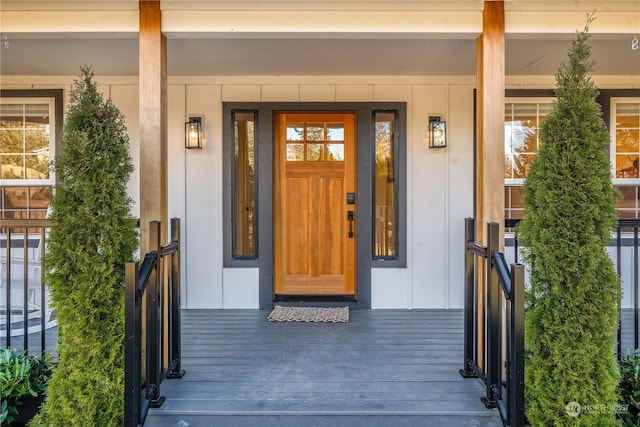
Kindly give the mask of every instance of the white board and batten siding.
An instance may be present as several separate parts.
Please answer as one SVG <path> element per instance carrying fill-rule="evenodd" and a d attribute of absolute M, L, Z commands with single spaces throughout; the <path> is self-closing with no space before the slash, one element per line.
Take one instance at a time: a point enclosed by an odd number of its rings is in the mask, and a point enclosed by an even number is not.
<path fill-rule="evenodd" d="M 223 225 L 222 210 L 223 154 L 222 139 L 223 127 L 222 102 L 407 102 L 407 268 L 373 268 L 371 274 L 371 308 L 461 308 L 463 304 L 463 219 L 473 214 L 473 102 L 474 76 L 303 76 L 189 77 L 170 76 L 168 80 L 168 99 L 169 216 L 182 218 L 183 259 L 182 302 L 184 308 L 258 308 L 259 272 L 257 268 L 223 268 Z M 127 188 L 134 202 L 133 214 L 138 215 L 139 186 L 138 77 L 114 76 L 95 76 L 101 91 L 112 99 L 125 116 L 130 138 L 131 151 L 136 169 Z M 2 83 L 2 88 L 64 88 L 66 104 L 74 76 L 7 76 Z M 205 140 L 203 150 L 185 150 L 184 145 L 184 123 L 188 115 L 203 115 L 205 119 Z M 448 148 L 439 150 L 428 148 L 425 131 L 428 115 L 440 115 L 448 122 Z M 553 78 L 534 76 L 515 76 L 507 79 L 507 88 L 553 88 Z M 627 77 L 604 76 L 594 78 L 596 84 L 606 87 L 635 87 L 634 79 Z"/>
<path fill-rule="evenodd" d="M 250 84 L 222 84 L 222 101 L 297 102 L 407 102 L 407 168 L 405 172 L 408 178 L 407 235 L 407 268 L 373 268 L 371 275 L 371 302 L 373 308 L 461 308 L 463 303 L 461 259 L 455 250 L 457 241 L 462 241 L 462 226 L 450 228 L 448 224 L 461 224 L 464 217 L 471 214 L 473 202 L 473 79 L 455 78 L 453 85 L 444 78 L 428 80 L 390 77 L 366 78 L 293 77 L 277 79 L 278 83 Z M 221 285 L 210 280 L 209 291 L 212 297 L 221 298 L 222 304 L 216 308 L 258 308 L 258 269 L 236 268 L 224 268 Z M 450 130 L 455 123 L 460 126 L 450 134 L 450 147 L 445 150 L 428 150 L 425 135 L 426 123 L 429 115 L 438 115 L 449 121 Z M 200 307 L 206 300 L 192 301 L 190 296 L 194 282 L 188 278 L 187 307 Z M 456 185 L 456 194 L 450 194 L 448 185 Z M 190 243 L 197 237 L 188 232 Z M 202 239 L 199 244 L 204 246 L 210 243 Z M 313 80 L 321 80 L 316 84 L 307 83 Z M 361 84 L 363 80 L 370 80 L 370 84 Z M 186 104 L 191 105 L 188 97 Z"/>

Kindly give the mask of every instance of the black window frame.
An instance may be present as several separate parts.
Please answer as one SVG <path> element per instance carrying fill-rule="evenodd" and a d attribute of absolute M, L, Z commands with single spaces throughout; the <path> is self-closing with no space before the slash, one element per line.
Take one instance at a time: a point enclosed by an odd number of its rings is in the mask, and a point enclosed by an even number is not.
<path fill-rule="evenodd" d="M 259 205 L 257 202 L 257 196 L 259 193 L 259 173 L 258 162 L 259 156 L 258 135 L 259 112 L 255 109 L 235 109 L 231 111 L 231 135 L 233 147 L 231 154 L 232 158 L 230 163 L 231 197 L 231 256 L 233 260 L 254 261 L 258 259 L 259 237 L 257 224 L 257 220 L 259 213 Z M 236 114 L 251 113 L 254 117 L 254 204 L 255 202 L 253 223 L 254 229 L 254 242 L 253 255 L 238 255 L 234 254 L 235 249 L 234 244 L 235 239 L 233 237 L 236 225 L 234 219 L 237 219 L 233 213 L 236 201 L 236 181 L 235 142 L 235 128 Z"/>
<path fill-rule="evenodd" d="M 372 227 L 372 238 L 371 255 L 373 261 L 380 261 L 376 264 L 381 264 L 386 267 L 388 263 L 381 263 L 384 261 L 398 261 L 400 257 L 400 218 L 399 195 L 400 195 L 399 180 L 396 176 L 401 169 L 406 174 L 406 162 L 400 170 L 400 149 L 398 126 L 398 110 L 394 109 L 378 109 L 372 111 L 372 141 L 373 149 L 371 162 L 373 171 L 372 176 L 372 210 L 373 214 Z M 375 143 L 376 131 L 376 114 L 394 114 L 393 155 L 393 164 L 392 166 L 394 197 L 394 255 L 375 255 L 376 217 L 375 205 L 376 199 L 376 179 L 375 175 L 376 163 Z M 406 141 L 403 148 L 406 160 Z M 406 230 L 404 236 L 406 239 Z"/>

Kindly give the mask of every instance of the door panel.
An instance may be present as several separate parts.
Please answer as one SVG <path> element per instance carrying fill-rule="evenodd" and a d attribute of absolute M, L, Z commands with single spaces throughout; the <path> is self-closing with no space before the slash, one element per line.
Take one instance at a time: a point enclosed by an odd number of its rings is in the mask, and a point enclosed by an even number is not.
<path fill-rule="evenodd" d="M 355 295 L 355 234 L 349 235 L 355 225 L 349 223 L 347 214 L 348 210 L 355 211 L 355 205 L 346 205 L 346 192 L 355 192 L 355 118 L 353 113 L 278 113 L 275 118 L 274 177 L 274 217 L 274 290 L 276 294 L 289 295 Z"/>

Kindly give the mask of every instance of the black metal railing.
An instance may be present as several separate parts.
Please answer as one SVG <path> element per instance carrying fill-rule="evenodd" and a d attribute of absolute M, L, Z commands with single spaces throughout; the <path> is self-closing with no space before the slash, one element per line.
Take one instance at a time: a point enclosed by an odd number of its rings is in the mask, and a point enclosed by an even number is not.
<path fill-rule="evenodd" d="M 620 316 L 617 345 L 617 355 L 620 360 L 624 351 L 640 348 L 640 303 L 639 299 L 640 271 L 639 263 L 640 259 L 640 219 L 618 219 L 616 230 L 612 237 L 609 254 L 616 266 L 618 275 L 621 280 L 621 284 L 629 292 L 630 296 L 625 308 L 624 299 L 620 300 Z M 505 222 L 505 228 L 514 230 L 520 221 L 520 219 L 507 218 Z M 517 236 L 515 233 L 513 237 L 514 256 L 515 262 L 518 262 L 519 246 Z"/>
<path fill-rule="evenodd" d="M 500 245 L 499 225 L 495 223 L 487 224 L 487 246 L 483 246 L 476 242 L 475 220 L 468 217 L 465 221 L 465 257 L 464 366 L 459 373 L 466 378 L 481 378 L 486 387 L 486 393 L 482 400 L 487 408 L 498 408 L 504 426 L 523 427 L 525 423 L 524 402 L 524 266 L 520 264 L 512 264 L 509 270 L 503 254 L 499 251 Z"/>
<path fill-rule="evenodd" d="M 55 314 L 49 305 L 48 291 L 44 281 L 44 256 L 46 249 L 46 241 L 51 224 L 48 219 L 3 219 L 0 231 L 0 347 L 9 347 L 27 351 L 32 354 L 42 354 L 53 351 L 56 347 L 55 324 Z M 47 331 L 51 331 L 48 338 Z"/>
<path fill-rule="evenodd" d="M 623 300 L 620 301 L 620 319 L 618 331 L 618 346 L 617 351 L 619 360 L 623 354 L 623 342 L 629 343 L 633 341 L 633 349 L 637 349 L 640 347 L 639 340 L 640 331 L 639 322 L 640 318 L 639 289 L 639 239 L 640 219 L 619 219 L 616 229 L 616 233 L 614 241 L 616 248 L 616 263 L 618 275 L 621 280 L 621 285 L 627 278 L 629 283 L 631 294 L 633 295 L 632 304 L 632 322 L 626 315 L 629 310 L 623 309 Z M 631 258 L 629 268 L 625 268 L 625 257 L 623 252 L 630 252 Z M 622 332 L 631 329 L 632 336 L 632 340 L 626 340 Z"/>
<path fill-rule="evenodd" d="M 161 224 L 158 220 L 149 223 L 149 248 L 153 249 L 145 255 L 141 266 L 138 262 L 127 263 L 125 267 L 126 285 L 125 318 L 125 427 L 143 426 L 150 407 L 160 407 L 164 401 L 164 397 L 160 395 L 160 385 L 163 380 L 169 378 L 182 378 L 185 372 L 181 369 L 180 316 L 180 219 L 172 218 L 171 223 L 171 241 L 164 246 L 160 244 Z"/>

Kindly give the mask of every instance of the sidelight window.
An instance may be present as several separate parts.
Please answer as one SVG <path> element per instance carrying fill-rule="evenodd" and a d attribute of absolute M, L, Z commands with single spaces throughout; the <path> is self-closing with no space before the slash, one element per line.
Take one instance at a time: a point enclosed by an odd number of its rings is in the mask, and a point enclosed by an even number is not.
<path fill-rule="evenodd" d="M 373 256 L 377 259 L 395 259 L 397 255 L 397 187 L 395 183 L 396 157 L 396 112 L 378 111 L 374 113 L 375 163 L 374 188 L 374 241 Z"/>
<path fill-rule="evenodd" d="M 246 112 L 238 111 L 233 113 L 234 127 L 234 137 L 233 190 L 232 194 L 233 200 L 232 223 L 233 230 L 232 249 L 234 258 L 252 258 L 256 256 L 256 157 L 255 135 L 256 113 L 252 111 Z"/>

